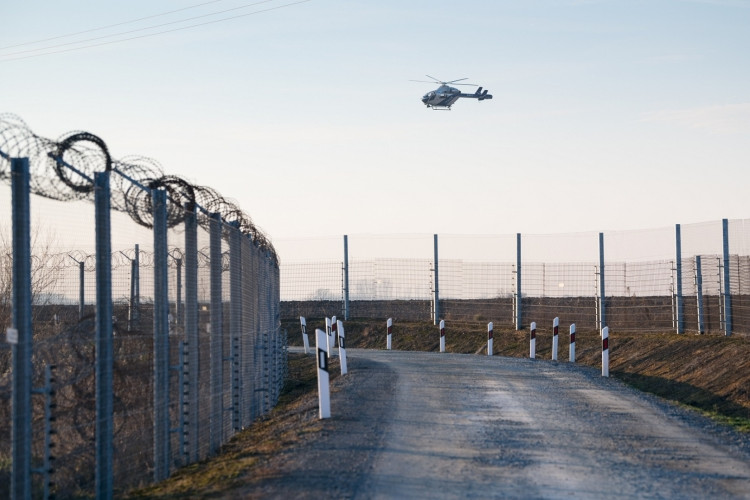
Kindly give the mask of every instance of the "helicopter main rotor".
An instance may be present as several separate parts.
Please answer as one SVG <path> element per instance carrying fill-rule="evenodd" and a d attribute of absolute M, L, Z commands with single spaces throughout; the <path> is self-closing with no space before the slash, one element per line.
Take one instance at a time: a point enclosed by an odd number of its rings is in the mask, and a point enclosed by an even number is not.
<path fill-rule="evenodd" d="M 432 79 L 432 81 L 414 80 L 409 80 L 411 81 L 425 83 L 438 83 L 442 85 L 457 85 L 474 86 L 478 86 L 477 84 L 465 83 L 455 83 L 465 80 L 469 78 L 462 78 L 450 81 L 443 81 L 429 75 L 426 75 L 427 77 Z"/>

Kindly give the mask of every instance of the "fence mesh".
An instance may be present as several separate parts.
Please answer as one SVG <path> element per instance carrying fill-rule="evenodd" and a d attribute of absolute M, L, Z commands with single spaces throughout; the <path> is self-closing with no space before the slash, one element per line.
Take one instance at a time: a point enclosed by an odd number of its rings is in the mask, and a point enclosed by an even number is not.
<path fill-rule="evenodd" d="M 354 317 L 434 320 L 436 308 L 440 318 L 464 321 L 492 321 L 499 326 L 511 326 L 517 323 L 519 299 L 523 326 L 535 320 L 541 329 L 550 327 L 555 316 L 563 327 L 575 322 L 579 328 L 600 328 L 603 303 L 606 324 L 614 329 L 634 331 L 661 331 L 677 329 L 690 332 L 726 331 L 730 323 L 733 333 L 750 333 L 750 242 L 750 223 L 742 219 L 682 225 L 678 227 L 602 233 L 603 245 L 599 247 L 599 232 L 552 235 L 369 235 L 322 239 L 299 254 L 302 243 L 286 239 L 282 244 L 285 252 L 298 258 L 282 264 L 283 287 L 281 295 L 282 317 L 336 315 Z M 604 259 L 604 301 L 601 296 L 600 249 Z M 311 258 L 317 254 L 326 255 L 325 263 Z M 727 251 L 724 250 L 724 223 L 727 228 Z M 696 287 L 699 273 L 702 287 Z M 696 256 L 700 262 L 700 273 L 696 265 Z M 331 260 L 338 252 L 339 260 Z"/>
<path fill-rule="evenodd" d="M 75 132 L 55 141 L 38 137 L 16 116 L 0 115 L 0 185 L 4 223 L 0 227 L 0 321 L 6 326 L 20 324 L 13 316 L 15 241 L 11 230 L 30 219 L 30 260 L 31 332 L 19 332 L 19 339 L 29 334 L 31 373 L 24 375 L 18 370 L 24 339 L 15 344 L 0 342 L 0 498 L 36 496 L 63 498 L 106 497 L 165 477 L 177 467 L 206 458 L 233 435 L 271 409 L 278 399 L 284 376 L 286 339 L 280 328 L 280 269 L 275 249 L 244 212 L 211 188 L 193 185 L 178 177 L 165 175 L 156 161 L 138 157 L 111 159 L 103 141 L 92 134 Z M 30 213 L 22 214 L 10 191 L 18 186 L 10 165 L 14 158 L 28 158 Z M 102 304 L 96 299 L 104 288 L 111 292 L 111 338 L 100 340 Z M 92 180 L 105 174 L 109 179 L 111 212 L 95 201 Z M 11 407 L 28 395 L 31 399 L 29 428 Z M 158 219 L 156 192 L 166 193 L 166 223 Z M 104 216 L 110 223 L 110 236 L 98 234 L 94 229 Z M 32 394 L 19 394 L 17 381 L 27 377 Z M 111 348 L 111 366 L 99 370 L 107 348 Z M 105 279 L 96 260 L 112 262 Z M 112 249 L 106 257 L 99 250 L 102 240 Z M 30 435 L 30 447 L 22 447 L 26 430 Z"/>

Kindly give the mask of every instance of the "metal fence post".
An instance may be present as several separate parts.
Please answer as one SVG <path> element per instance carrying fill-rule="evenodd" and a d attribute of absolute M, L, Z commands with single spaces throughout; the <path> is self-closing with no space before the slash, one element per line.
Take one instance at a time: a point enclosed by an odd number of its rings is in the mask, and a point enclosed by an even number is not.
<path fill-rule="evenodd" d="M 242 239 L 242 263 L 243 281 L 242 298 L 243 330 L 241 338 L 240 347 L 242 374 L 242 382 L 241 386 L 242 394 L 242 403 L 241 414 L 243 427 L 248 426 L 253 419 L 253 398 L 255 387 L 255 383 L 253 379 L 253 350 L 255 345 L 253 323 L 255 315 L 254 301 L 257 294 L 254 293 L 257 280 L 255 272 L 255 248 L 251 235 L 247 234 Z"/>
<path fill-rule="evenodd" d="M 684 305 L 683 298 L 682 275 L 682 265 L 681 242 L 681 228 L 680 224 L 675 224 L 676 246 L 676 305 L 677 327 L 677 333 L 679 334 L 684 333 Z"/>
<path fill-rule="evenodd" d="M 184 324 L 183 316 L 182 297 L 182 274 L 183 258 L 176 258 L 176 300 L 175 321 L 179 326 Z"/>
<path fill-rule="evenodd" d="M 84 314 L 85 300 L 85 290 L 84 286 L 85 282 L 84 261 L 78 262 L 79 270 L 79 320 L 83 318 Z"/>
<path fill-rule="evenodd" d="M 31 499 L 31 449 L 32 433 L 31 429 L 32 413 L 31 401 L 32 365 L 31 279 L 30 206 L 30 189 L 29 162 L 28 158 L 11 158 L 12 193 L 12 237 L 13 259 L 12 328 L 15 333 L 9 331 L 7 340 L 11 343 L 13 376 L 12 397 L 12 447 L 11 499 Z"/>
<path fill-rule="evenodd" d="M 262 392 L 263 388 L 262 375 L 262 360 L 263 350 L 261 328 L 262 324 L 261 317 L 262 264 L 262 252 L 258 245 L 253 244 L 253 274 L 255 278 L 253 285 L 253 290 L 252 305 L 254 313 L 252 320 L 252 333 L 253 337 L 252 346 L 253 388 L 251 409 L 253 418 L 262 414 Z"/>
<path fill-rule="evenodd" d="M 197 216 L 195 210 L 195 205 L 192 201 L 186 211 L 185 224 L 185 325 L 185 341 L 187 345 L 187 354 L 185 362 L 186 379 L 185 386 L 181 388 L 187 409 L 187 425 L 186 429 L 188 461 L 197 461 L 199 457 L 199 377 L 200 373 L 199 358 L 198 313 L 198 260 L 197 237 Z"/>
<path fill-rule="evenodd" d="M 151 191 L 153 206 L 154 266 L 154 330 L 153 334 L 154 364 L 154 432 L 154 481 L 160 481 L 169 476 L 169 446 L 170 442 L 169 407 L 169 324 L 168 265 L 166 191 L 160 189 Z"/>
<path fill-rule="evenodd" d="M 440 315 L 439 292 L 439 268 L 438 245 L 438 235 L 434 234 L 434 303 L 434 316 L 433 320 L 435 325 L 439 324 Z"/>
<path fill-rule="evenodd" d="M 242 405 L 241 376 L 240 338 L 243 330 L 242 317 L 242 238 L 239 228 L 239 223 L 230 223 L 229 250 L 230 261 L 229 265 L 230 277 L 230 320 L 229 324 L 230 334 L 231 391 L 232 395 L 231 407 L 232 411 L 232 428 L 235 432 L 239 432 L 241 428 L 241 409 Z"/>
<path fill-rule="evenodd" d="M 724 303 L 724 328 L 726 336 L 731 336 L 733 328 L 732 319 L 731 301 L 730 274 L 729 241 L 728 226 L 728 219 L 722 219 L 723 239 L 723 275 L 724 295 L 723 299 Z"/>
<path fill-rule="evenodd" d="M 130 263 L 130 291 L 128 309 L 128 319 L 127 328 L 129 332 L 135 327 L 136 311 L 135 313 L 136 279 L 136 272 L 137 266 L 135 260 L 131 258 Z"/>
<path fill-rule="evenodd" d="M 222 222 L 220 213 L 212 213 L 210 220 L 210 295 L 211 299 L 210 312 L 210 396 L 211 400 L 210 431 L 210 452 L 216 451 L 222 443 L 223 417 L 222 385 L 223 379 L 222 362 L 223 364 L 222 293 Z"/>
<path fill-rule="evenodd" d="M 599 236 L 599 273 L 600 295 L 600 322 L 599 329 L 600 331 L 607 326 L 606 315 L 606 306 L 605 283 L 604 245 L 604 235 L 600 231 Z"/>
<path fill-rule="evenodd" d="M 344 244 L 344 320 L 349 320 L 349 270 L 348 247 L 348 236 L 344 234 L 343 238 Z"/>
<path fill-rule="evenodd" d="M 523 329 L 522 318 L 522 256 L 521 237 L 521 233 L 517 233 L 516 238 L 516 296 L 515 325 L 517 331 Z"/>
<path fill-rule="evenodd" d="M 96 465 L 95 478 L 97 498 L 112 498 L 113 490 L 113 354 L 111 250 L 110 191 L 110 171 L 105 171 L 94 174 L 96 251 L 96 411 Z"/>
<path fill-rule="evenodd" d="M 131 280 L 130 295 L 128 319 L 128 330 L 137 329 L 139 326 L 139 308 L 140 296 L 139 273 L 140 262 L 139 261 L 139 245 L 135 243 L 134 253 L 134 257 L 131 261 Z"/>
<path fill-rule="evenodd" d="M 134 269 L 134 280 L 135 288 L 133 313 L 134 311 L 134 317 L 133 317 L 136 328 L 140 328 L 140 255 L 139 244 L 135 244 L 134 249 L 134 257 L 133 261 Z"/>
<path fill-rule="evenodd" d="M 705 329 L 703 297 L 703 285 L 701 263 L 701 259 L 700 255 L 695 255 L 695 278 L 697 302 L 698 329 L 700 334 L 703 334 Z"/>

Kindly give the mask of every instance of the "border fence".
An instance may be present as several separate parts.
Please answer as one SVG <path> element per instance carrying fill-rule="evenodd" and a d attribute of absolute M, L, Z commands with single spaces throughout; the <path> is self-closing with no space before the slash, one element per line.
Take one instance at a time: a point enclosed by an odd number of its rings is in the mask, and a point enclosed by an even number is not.
<path fill-rule="evenodd" d="M 532 321 L 548 326 L 558 316 L 562 325 L 601 330 L 605 325 L 616 331 L 641 331 L 750 333 L 750 220 L 725 220 L 637 231 L 540 235 L 367 235 L 301 240 L 276 240 L 285 258 L 281 268 L 281 313 L 283 319 L 337 315 L 344 318 L 397 318 L 401 320 L 426 320 L 493 321 L 496 327 L 525 328 Z"/>
<path fill-rule="evenodd" d="M 114 161 L 101 138 L 85 132 L 70 133 L 55 141 L 34 135 L 22 120 L 12 115 L 0 115 L 0 183 L 13 215 L 9 236 L 3 226 L 0 277 L 0 317 L 4 326 L 10 325 L 0 346 L 0 498 L 110 498 L 116 493 L 165 478 L 177 467 L 208 457 L 232 436 L 275 405 L 284 380 L 286 341 L 280 328 L 280 272 L 276 250 L 240 209 L 215 191 L 164 173 L 154 160 L 136 157 Z M 62 234 L 46 240 L 50 228 Z"/>

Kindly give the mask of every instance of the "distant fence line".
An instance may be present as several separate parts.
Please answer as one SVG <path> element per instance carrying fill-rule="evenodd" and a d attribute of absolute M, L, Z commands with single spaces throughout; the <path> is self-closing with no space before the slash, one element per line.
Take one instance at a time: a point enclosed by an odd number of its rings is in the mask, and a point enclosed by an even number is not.
<path fill-rule="evenodd" d="M 503 235 L 495 237 L 447 236 L 448 256 L 442 256 L 443 236 L 407 235 L 411 255 L 414 239 L 419 239 L 426 258 L 393 258 L 403 241 L 400 236 L 344 236 L 339 241 L 341 260 L 284 260 L 281 265 L 282 318 L 335 314 L 345 318 L 385 318 L 393 316 L 411 320 L 485 320 L 521 329 L 533 321 L 543 327 L 559 316 L 562 324 L 576 323 L 579 328 L 650 331 L 750 333 L 750 220 L 727 220 L 689 225 L 676 224 L 675 228 L 617 233 L 574 234 L 575 244 L 565 243 L 572 235 Z M 334 239 L 326 239 L 316 247 L 331 250 Z M 551 257 L 549 262 L 527 259 L 526 252 L 537 258 Z M 365 258 L 350 250 L 354 240 Z M 476 260 L 479 247 L 484 245 L 483 260 Z M 577 260 L 574 255 L 583 248 L 587 253 Z M 497 260 L 487 260 L 487 253 L 493 253 Z M 379 251 L 389 257 L 377 257 Z"/>
<path fill-rule="evenodd" d="M 247 215 L 210 188 L 195 186 L 177 177 L 164 175 L 154 161 L 145 159 L 112 160 L 103 140 L 87 132 L 75 132 L 55 141 L 35 136 L 19 118 L 0 114 L 0 181 L 9 184 L 12 197 L 12 234 L 0 259 L 0 319 L 9 327 L 0 352 L 0 499 L 89 497 L 109 498 L 134 486 L 164 479 L 177 467 L 205 458 L 276 403 L 284 379 L 286 340 L 280 328 L 278 256 L 267 238 L 255 228 Z M 78 216 L 68 217 L 66 249 L 40 246 L 35 238 L 30 206 L 56 203 L 51 211 L 80 210 L 80 206 L 59 201 L 84 200 L 94 202 L 94 227 L 74 223 Z M 119 241 L 133 236 L 126 248 L 112 248 L 115 234 Z M 115 210 L 130 215 L 130 222 L 114 221 Z M 85 242 L 95 249 L 93 254 L 79 250 Z"/>

